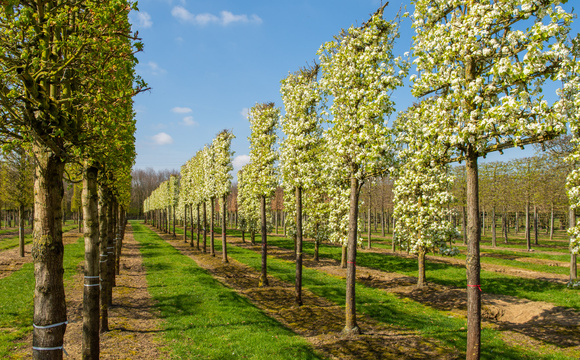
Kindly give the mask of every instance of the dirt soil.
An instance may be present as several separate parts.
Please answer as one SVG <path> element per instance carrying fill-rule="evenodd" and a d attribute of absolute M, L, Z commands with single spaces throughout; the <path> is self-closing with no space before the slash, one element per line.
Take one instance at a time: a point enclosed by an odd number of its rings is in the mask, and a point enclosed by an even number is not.
<path fill-rule="evenodd" d="M 32 258 L 31 254 L 32 244 L 25 245 L 25 257 L 19 257 L 19 249 L 18 247 L 6 250 L 0 251 L 0 279 L 9 276 L 13 272 L 19 270 L 25 263 L 32 262 Z M 78 233 L 76 229 L 63 233 L 63 241 L 64 245 L 76 242 L 82 235 Z"/>
<path fill-rule="evenodd" d="M 134 239 L 129 225 L 125 235 L 120 266 L 121 270 L 116 281 L 117 285 L 113 290 L 113 307 L 109 309 L 109 325 L 110 331 L 101 335 L 100 344 L 100 359 L 131 360 L 136 359 L 143 360 L 167 358 L 166 351 L 156 335 L 160 330 L 161 321 L 154 307 L 154 303 L 148 292 L 144 269 L 138 243 Z M 78 274 L 74 276 L 74 281 L 66 286 L 66 291 L 68 323 L 63 346 L 68 354 L 63 357 L 66 359 L 81 359 L 82 335 L 83 266 L 82 262 L 78 267 Z M 20 355 L 25 359 L 31 359 L 30 347 L 25 347 Z M 32 343 L 32 335 L 22 341 L 28 344 Z M 77 232 L 74 237 L 78 238 Z"/>
<path fill-rule="evenodd" d="M 216 279 L 246 297 L 255 305 L 299 335 L 303 336 L 320 352 L 333 359 L 459 359 L 459 352 L 455 349 L 444 348 L 435 340 L 427 339 L 412 331 L 390 327 L 359 314 L 357 320 L 359 326 L 364 330 L 364 334 L 358 337 L 342 336 L 344 312 L 343 308 L 306 290 L 303 291 L 303 306 L 299 307 L 294 306 L 294 285 L 269 277 L 270 286 L 258 288 L 259 272 L 231 258 L 227 264 L 223 263 L 220 256 L 215 257 L 199 252 L 183 241 L 182 236 L 175 240 L 171 235 L 159 234 L 183 254 L 188 256 L 210 272 Z"/>
<path fill-rule="evenodd" d="M 484 293 L 482 295 L 482 313 L 485 325 L 505 331 L 505 341 L 517 344 L 527 343 L 531 346 L 538 347 L 542 346 L 557 352 L 564 352 L 571 356 L 580 358 L 580 312 L 568 308 L 556 306 L 547 302 L 532 301 L 509 296 Z M 416 288 L 416 278 L 388 272 L 357 266 L 357 281 L 372 287 L 382 289 L 403 298 L 408 298 L 443 311 L 449 311 L 458 316 L 466 317 L 466 291 L 462 288 L 452 288 L 436 284 L 431 284 L 423 289 Z M 304 266 L 325 272 L 342 278 L 346 278 L 346 269 L 341 268 L 339 262 L 329 259 L 322 259 L 318 263 L 306 255 Z M 293 251 L 270 246 L 268 250 L 269 255 L 290 261 L 294 259 Z M 235 238 L 229 240 L 232 245 L 242 246 L 259 252 L 259 247 L 253 247 L 247 243 L 242 243 L 240 239 Z"/>

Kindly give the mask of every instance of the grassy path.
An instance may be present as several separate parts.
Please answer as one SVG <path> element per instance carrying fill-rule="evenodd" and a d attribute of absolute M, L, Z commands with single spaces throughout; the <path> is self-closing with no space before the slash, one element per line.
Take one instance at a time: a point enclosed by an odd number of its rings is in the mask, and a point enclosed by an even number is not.
<path fill-rule="evenodd" d="M 179 359 L 199 358 L 214 359 L 239 358 L 254 359 L 316 359 L 320 358 L 306 341 L 266 315 L 254 306 L 245 298 L 221 284 L 191 259 L 184 256 L 143 225 L 132 222 L 135 240 L 141 244 L 140 249 L 147 274 L 148 290 L 157 302 L 157 306 L 164 321 L 163 337 L 169 346 L 172 358 Z"/>

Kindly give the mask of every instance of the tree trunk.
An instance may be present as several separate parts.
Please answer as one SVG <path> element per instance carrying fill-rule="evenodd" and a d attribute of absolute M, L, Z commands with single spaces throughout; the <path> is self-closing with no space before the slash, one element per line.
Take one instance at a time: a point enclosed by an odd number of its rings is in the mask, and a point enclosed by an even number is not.
<path fill-rule="evenodd" d="M 205 253 L 207 252 L 206 248 L 207 242 L 207 205 L 205 200 L 203 203 L 203 253 Z"/>
<path fill-rule="evenodd" d="M 302 306 L 302 259 L 302 243 L 303 239 L 302 222 L 302 188 L 298 186 L 295 190 L 296 190 L 295 197 L 296 195 L 296 268 L 295 291 L 295 304 L 298 306 Z"/>
<path fill-rule="evenodd" d="M 214 241 L 215 236 L 214 229 L 215 225 L 214 221 L 215 217 L 215 198 L 211 198 L 210 201 L 211 201 L 210 208 L 211 213 L 210 224 L 210 255 L 214 257 L 215 257 L 215 245 Z"/>
<path fill-rule="evenodd" d="M 467 231 L 468 243 L 466 260 L 467 276 L 467 316 L 468 320 L 467 329 L 467 343 L 466 360 L 477 360 L 480 358 L 481 336 L 481 298 L 480 275 L 480 238 L 481 238 L 479 222 L 479 199 L 477 154 L 473 146 L 469 145 L 466 154 L 467 205 L 468 209 L 468 222 Z"/>
<path fill-rule="evenodd" d="M 551 206 L 550 223 L 550 232 L 549 237 L 550 235 L 550 241 L 554 240 L 553 239 L 554 231 L 554 205 L 552 201 Z"/>
<path fill-rule="evenodd" d="M 485 211 L 482 211 L 482 222 L 481 226 L 482 230 L 482 235 L 485 236 L 485 229 L 486 225 L 485 220 Z"/>
<path fill-rule="evenodd" d="M 347 268 L 347 246 L 343 245 L 341 251 L 342 249 L 341 256 L 341 268 Z"/>
<path fill-rule="evenodd" d="M 371 195 L 370 182 L 369 185 L 369 202 L 367 212 L 368 223 L 367 244 L 369 250 L 371 247 L 371 202 Z"/>
<path fill-rule="evenodd" d="M 34 264 L 35 284 L 33 325 L 33 359 L 62 359 L 63 353 L 62 349 L 67 317 L 64 287 L 63 282 L 63 256 L 64 248 L 62 240 L 62 201 L 64 192 L 63 183 L 64 162 L 50 150 L 34 144 L 33 150 L 37 161 L 35 170 L 36 174 L 34 181 L 34 201 L 35 215 L 32 252 Z"/>
<path fill-rule="evenodd" d="M 259 281 L 259 287 L 268 286 L 269 284 L 267 276 L 267 231 L 266 220 L 267 222 L 266 215 L 266 197 L 263 195 L 260 196 L 261 208 L 261 238 L 262 242 L 261 263 L 261 273 Z"/>
<path fill-rule="evenodd" d="M 24 257 L 25 255 L 24 249 L 25 245 L 25 229 L 24 216 L 25 208 L 23 203 L 19 205 L 19 253 L 20 257 Z"/>
<path fill-rule="evenodd" d="M 108 273 L 109 271 L 107 265 L 109 256 L 107 248 L 109 246 L 107 230 L 108 224 L 106 215 L 108 211 L 107 209 L 109 205 L 109 200 L 106 188 L 99 186 L 99 231 L 100 253 L 100 279 L 101 283 L 100 300 L 100 312 L 101 322 L 100 331 L 103 332 L 109 331 L 108 322 L 108 304 L 107 297 L 109 286 L 109 278 Z"/>
<path fill-rule="evenodd" d="M 576 281 L 577 279 L 577 258 L 576 254 L 571 254 L 570 267 L 570 281 Z M 571 208 L 569 208 L 569 227 L 571 228 L 575 227 L 576 223 L 576 219 L 575 210 Z"/>
<path fill-rule="evenodd" d="M 356 313 L 355 289 L 356 271 L 356 257 L 358 208 L 359 198 L 359 180 L 351 173 L 350 184 L 350 192 L 349 227 L 347 249 L 347 265 L 346 288 L 345 315 L 345 327 L 342 333 L 349 335 L 356 335 L 361 333 L 360 329 L 357 324 Z"/>
<path fill-rule="evenodd" d="M 82 312 L 83 318 L 82 358 L 85 360 L 99 360 L 99 306 L 100 288 L 99 275 L 100 271 L 99 266 L 99 234 L 98 207 L 97 176 L 98 170 L 94 167 L 86 167 L 83 179 L 82 198 L 82 205 L 84 226 L 85 256 L 85 270 L 83 294 L 83 308 Z"/>
<path fill-rule="evenodd" d="M 464 245 L 467 245 L 467 231 L 466 226 L 467 228 L 467 223 L 466 206 L 463 206 L 462 209 L 462 214 L 463 214 L 462 218 L 462 222 L 463 238 Z"/>
<path fill-rule="evenodd" d="M 187 232 L 188 228 L 187 215 L 187 210 L 188 206 L 186 205 L 184 205 L 184 215 L 183 222 L 184 230 L 184 234 L 183 238 L 185 243 L 187 243 Z"/>
<path fill-rule="evenodd" d="M 503 227 L 504 243 L 507 244 L 508 244 L 508 231 L 509 227 L 508 216 L 506 211 L 504 207 L 503 220 Z"/>
<path fill-rule="evenodd" d="M 492 246 L 495 247 L 497 246 L 496 229 L 496 221 L 495 206 L 492 207 L 491 223 L 492 241 Z"/>
<path fill-rule="evenodd" d="M 384 205 L 382 205 L 381 210 L 381 236 L 384 237 L 385 237 L 385 216 Z"/>
<path fill-rule="evenodd" d="M 114 239 L 114 210 L 115 202 L 112 195 L 112 191 L 108 190 L 109 205 L 108 203 L 106 218 L 107 216 L 107 235 L 108 239 L 107 256 L 108 254 L 107 262 L 109 281 L 109 286 L 107 294 L 107 302 L 109 307 L 113 306 L 112 305 L 112 287 L 116 287 L 115 278 L 115 261 L 116 263 L 114 248 L 115 248 Z"/>
<path fill-rule="evenodd" d="M 227 197 L 225 194 L 222 198 L 222 215 L 223 213 L 222 220 L 222 259 L 224 263 L 228 263 L 227 251 L 226 232 L 226 203 Z"/>
<path fill-rule="evenodd" d="M 535 242 L 534 240 L 535 245 L 538 245 L 538 218 L 537 205 L 534 205 L 534 230 Z"/>
<path fill-rule="evenodd" d="M 531 241 L 530 226 L 529 206 L 530 207 L 529 199 L 526 203 L 526 222 L 525 233 L 527 248 L 528 251 L 531 251 Z"/>
<path fill-rule="evenodd" d="M 421 288 L 426 285 L 425 263 L 425 249 L 421 248 L 418 253 L 418 274 L 417 287 Z"/>
<path fill-rule="evenodd" d="M 516 211 L 515 214 L 515 234 L 518 234 L 519 230 L 519 211 Z"/>

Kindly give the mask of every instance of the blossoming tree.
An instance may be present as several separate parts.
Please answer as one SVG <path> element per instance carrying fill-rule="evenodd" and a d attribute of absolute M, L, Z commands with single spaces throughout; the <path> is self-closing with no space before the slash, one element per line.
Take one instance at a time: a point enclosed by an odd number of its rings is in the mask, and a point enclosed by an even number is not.
<path fill-rule="evenodd" d="M 278 124 L 280 114 L 280 110 L 274 106 L 274 103 L 262 103 L 256 105 L 251 108 L 248 116 L 250 123 L 251 130 L 250 143 L 250 152 L 251 172 L 245 175 L 249 180 L 247 184 L 251 187 L 251 192 L 260 199 L 261 215 L 262 261 L 261 276 L 260 275 L 259 286 L 268 286 L 267 271 L 267 229 L 266 206 L 266 198 L 270 197 L 274 192 L 277 184 L 276 170 L 274 163 L 277 158 L 277 153 L 274 148 L 277 137 L 275 130 Z"/>
<path fill-rule="evenodd" d="M 227 197 L 231 189 L 231 179 L 232 177 L 230 173 L 233 169 L 232 162 L 233 153 L 230 149 L 232 139 L 235 137 L 231 131 L 225 130 L 219 133 L 213 141 L 212 146 L 214 154 L 214 172 L 216 196 L 220 197 L 222 206 L 222 258 L 224 262 L 228 262 L 227 256 L 226 231 L 226 213 Z"/>
<path fill-rule="evenodd" d="M 336 37 L 335 41 L 325 43 L 319 51 L 321 73 L 320 86 L 333 100 L 330 110 L 332 117 L 329 121 L 331 126 L 325 134 L 329 152 L 336 155 L 336 164 L 347 169 L 350 183 L 347 274 L 346 307 L 346 324 L 344 332 L 348 334 L 356 334 L 360 333 L 356 320 L 355 295 L 357 224 L 360 189 L 366 178 L 383 175 L 390 166 L 393 152 L 390 132 L 386 126 L 384 117 L 394 111 L 394 105 L 387 92 L 403 85 L 402 80 L 406 73 L 406 63 L 395 57 L 392 52 L 394 40 L 397 36 L 397 22 L 383 20 L 384 5 L 361 27 L 351 27 Z"/>
<path fill-rule="evenodd" d="M 535 1 L 525 0 L 502 0 L 471 2 L 444 0 L 416 0 L 413 18 L 415 33 L 413 49 L 418 76 L 413 76 L 413 95 L 419 98 L 434 98 L 420 103 L 424 121 L 419 126 L 425 127 L 423 131 L 448 148 L 449 152 L 466 161 L 467 197 L 467 240 L 468 244 L 467 265 L 468 322 L 467 359 L 480 359 L 481 295 L 479 249 L 480 235 L 477 158 L 490 152 L 545 140 L 565 130 L 563 110 L 567 101 L 563 98 L 550 104 L 541 95 L 544 86 L 552 80 L 563 80 L 569 70 L 570 54 L 567 42 L 572 16 L 559 6 L 560 0 Z"/>
<path fill-rule="evenodd" d="M 295 209 L 296 241 L 296 263 L 295 302 L 298 306 L 302 306 L 302 266 L 303 206 L 302 195 L 303 191 L 315 186 L 319 165 L 316 160 L 322 132 L 319 116 L 317 110 L 321 97 L 316 81 L 318 66 L 308 69 L 303 69 L 293 74 L 289 74 L 286 78 L 281 81 L 281 92 L 286 113 L 282 120 L 282 127 L 286 137 L 281 145 L 281 158 L 283 179 L 284 183 L 294 190 Z"/>

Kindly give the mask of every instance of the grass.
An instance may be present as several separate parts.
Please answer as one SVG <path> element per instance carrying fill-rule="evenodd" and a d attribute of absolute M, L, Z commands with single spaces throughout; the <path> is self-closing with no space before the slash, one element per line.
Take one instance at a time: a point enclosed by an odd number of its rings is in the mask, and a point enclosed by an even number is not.
<path fill-rule="evenodd" d="M 17 234 L 16 236 L 2 239 L 0 239 L 0 251 L 10 249 L 19 246 L 19 237 Z M 78 227 L 75 225 L 66 225 L 64 226 L 63 227 L 63 232 L 67 232 Z M 25 244 L 29 244 L 32 243 L 32 236 L 32 234 L 25 235 Z M 80 237 L 83 234 L 79 234 Z"/>
<path fill-rule="evenodd" d="M 481 275 L 481 282 L 483 291 L 495 294 L 508 295 L 535 301 L 545 301 L 560 306 L 570 307 L 580 311 L 580 298 L 577 290 L 567 289 L 566 285 L 532 279 L 528 279 L 482 270 Z M 366 252 L 358 252 L 357 257 L 357 265 L 375 269 L 415 277 L 417 276 L 417 260 L 385 254 Z M 442 263 L 437 263 L 426 261 L 427 281 L 447 286 L 462 288 L 466 287 L 465 267 Z M 320 246 L 320 256 L 340 261 L 342 248 L 334 246 Z M 293 249 L 293 242 L 286 238 L 275 236 L 268 236 L 269 244 L 288 249 Z M 304 246 L 303 253 L 314 254 L 314 244 L 308 241 Z"/>
<path fill-rule="evenodd" d="M 16 271 L 9 276 L 0 280 L 0 358 L 10 358 L 10 353 L 20 346 L 27 346 L 30 344 L 15 344 L 16 341 L 26 336 L 32 331 L 33 315 L 33 298 L 35 282 L 34 275 L 34 267 L 33 263 L 26 263 L 20 270 Z M 63 265 L 65 270 L 64 277 L 66 286 L 67 283 L 77 271 L 77 266 L 84 258 L 84 242 L 82 236 L 77 243 L 66 245 L 65 249 Z"/>
<path fill-rule="evenodd" d="M 437 310 L 433 308 L 405 298 L 401 299 L 396 296 L 358 283 L 356 289 L 357 310 L 381 322 L 394 329 L 417 332 L 426 338 L 433 338 L 438 340 L 448 352 L 458 349 L 466 349 L 466 320 L 456 317 L 451 313 Z M 503 334 L 499 331 L 484 327 L 482 331 L 482 359 L 571 359 L 565 355 L 557 353 L 538 354 L 524 347 L 512 346 L 502 340 Z M 345 291 L 344 280 L 313 269 L 305 268 L 303 272 L 303 286 L 314 293 L 344 307 L 345 297 Z M 269 257 L 268 262 L 268 274 L 293 284 L 295 276 L 295 265 L 291 262 Z M 258 252 L 233 246 L 228 246 L 228 252 L 229 256 L 260 271 L 261 261 Z M 285 245 L 290 248 L 294 245 L 290 240 L 274 236 L 268 236 L 269 244 L 280 246 Z M 416 272 L 416 262 L 406 269 L 410 272 Z M 240 236 L 239 232 L 228 230 L 228 236 Z M 221 251 L 221 242 L 216 242 L 216 251 Z M 307 252 L 312 252 L 311 244 L 304 244 L 309 248 Z M 182 229 L 176 229 L 176 233 L 182 235 Z M 321 247 L 325 251 L 334 249 L 327 247 Z M 460 278 L 466 278 L 464 269 Z M 360 264 L 360 254 L 356 262 Z M 376 255 L 380 257 L 385 255 Z"/>
<path fill-rule="evenodd" d="M 444 312 L 405 298 L 401 299 L 384 291 L 357 284 L 356 289 L 356 299 L 358 311 L 384 323 L 389 327 L 405 331 L 412 330 L 427 338 L 437 339 L 449 352 L 453 349 L 466 349 L 466 320 L 455 317 L 450 312 Z M 569 359 L 564 354 L 539 354 L 524 348 L 507 345 L 502 339 L 502 333 L 485 327 L 482 331 L 482 359 Z M 345 289 L 344 280 L 313 269 L 304 268 L 303 273 L 303 286 L 317 295 L 324 297 L 344 307 L 345 295 Z M 269 257 L 268 262 L 268 275 L 293 283 L 295 274 L 295 265 L 291 262 Z M 250 250 L 233 246 L 228 249 L 229 255 L 239 261 L 259 270 L 261 265 L 260 254 Z M 220 244 L 216 244 L 216 250 L 221 251 Z"/>
<path fill-rule="evenodd" d="M 228 358 L 266 359 L 316 359 L 320 358 L 306 341 L 266 315 L 254 306 L 245 298 L 216 281 L 208 272 L 196 265 L 194 261 L 180 253 L 147 228 L 136 222 L 132 222 L 134 238 L 140 243 L 149 289 L 164 319 L 164 338 L 171 350 L 171 356 L 176 359 L 199 358 L 223 359 Z"/>

